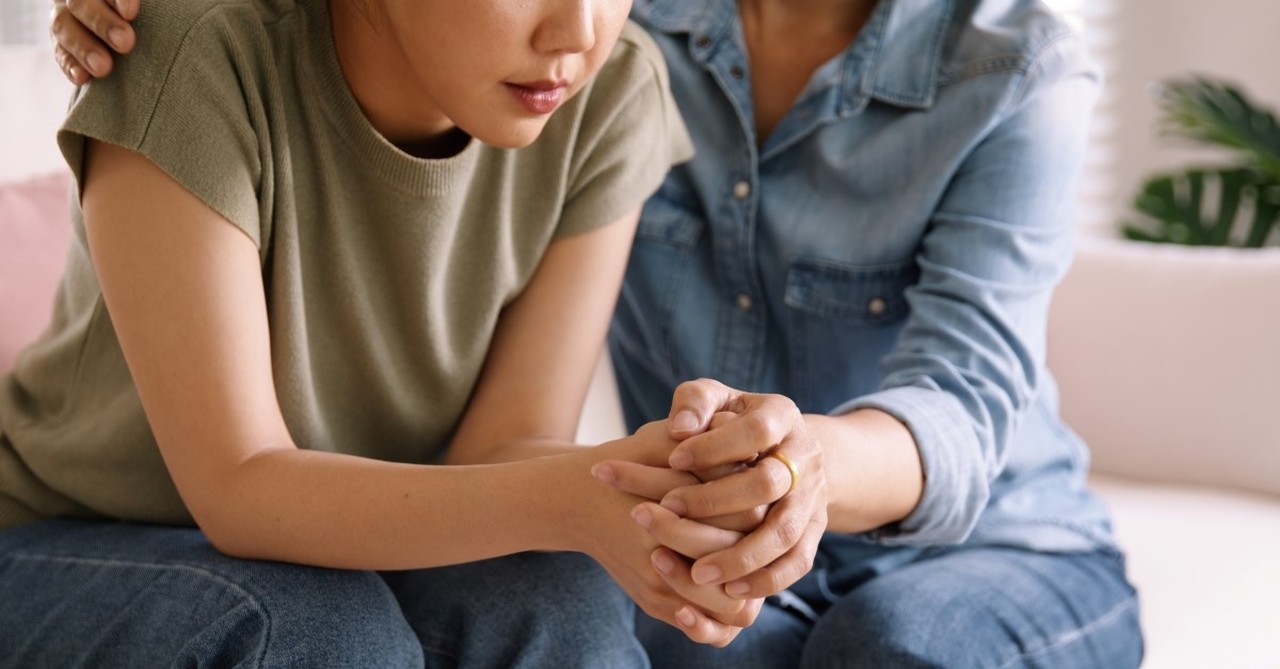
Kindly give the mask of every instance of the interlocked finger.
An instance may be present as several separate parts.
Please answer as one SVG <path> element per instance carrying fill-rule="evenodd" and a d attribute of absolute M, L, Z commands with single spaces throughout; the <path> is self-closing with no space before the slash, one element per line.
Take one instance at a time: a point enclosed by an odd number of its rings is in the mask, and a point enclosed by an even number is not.
<path fill-rule="evenodd" d="M 703 585 L 695 583 L 690 577 L 688 561 L 669 549 L 659 547 L 652 552 L 651 559 L 654 567 L 665 582 L 675 594 L 723 624 L 737 625 L 742 621 L 734 617 L 745 608 L 744 599 L 730 596 L 718 585 Z"/>
<path fill-rule="evenodd" d="M 633 510 L 633 517 L 648 530 L 649 534 L 662 545 L 690 559 L 696 559 L 708 554 L 730 548 L 743 537 L 743 533 L 719 528 L 696 521 L 683 518 L 654 503 L 642 503 Z"/>
<path fill-rule="evenodd" d="M 699 480 L 694 474 L 662 467 L 654 467 L 623 460 L 610 460 L 597 464 L 592 471 L 595 476 L 621 491 L 647 499 L 658 500 L 674 489 L 698 484 Z"/>
<path fill-rule="evenodd" d="M 748 512 L 757 507 L 770 504 L 784 497 L 792 485 L 792 474 L 786 465 L 776 458 L 764 458 L 751 467 L 739 472 L 705 484 L 674 489 L 662 498 L 662 505 L 677 514 L 688 518 L 701 519 Z"/>
<path fill-rule="evenodd" d="M 693 572 L 698 583 L 725 583 L 739 579 L 772 563 L 790 551 L 803 539 L 809 538 L 806 534 L 815 518 L 825 527 L 825 512 L 817 516 L 801 512 L 806 502 L 800 492 L 784 498 L 774 505 L 762 525 L 756 530 L 728 549 L 702 557 L 695 563 Z"/>
<path fill-rule="evenodd" d="M 802 539 L 789 551 L 773 562 L 737 580 L 725 583 L 725 590 L 729 595 L 747 598 L 766 597 L 786 589 L 801 579 L 812 568 L 817 547 L 825 530 L 825 522 L 816 520 L 809 524 Z"/>

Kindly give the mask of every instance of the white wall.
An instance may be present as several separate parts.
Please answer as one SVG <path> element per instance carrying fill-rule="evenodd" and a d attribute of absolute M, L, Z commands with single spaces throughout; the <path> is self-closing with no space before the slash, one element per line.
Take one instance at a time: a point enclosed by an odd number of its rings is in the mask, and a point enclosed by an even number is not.
<path fill-rule="evenodd" d="M 1109 169 L 1110 177 L 1086 184 L 1086 198 L 1093 197 L 1100 208 L 1083 212 L 1083 225 L 1113 229 L 1117 220 L 1128 212 L 1133 195 L 1151 172 L 1185 166 L 1189 160 L 1211 161 L 1218 153 L 1193 150 L 1177 141 L 1156 136 L 1158 109 L 1148 93 L 1150 84 L 1166 78 L 1196 73 L 1228 78 L 1242 85 L 1249 96 L 1280 114 L 1280 0 L 1084 0 L 1094 15 L 1096 49 L 1108 68 L 1107 91 L 1098 111 L 1098 141 L 1103 143 L 1095 149 L 1094 164 L 1097 169 Z"/>

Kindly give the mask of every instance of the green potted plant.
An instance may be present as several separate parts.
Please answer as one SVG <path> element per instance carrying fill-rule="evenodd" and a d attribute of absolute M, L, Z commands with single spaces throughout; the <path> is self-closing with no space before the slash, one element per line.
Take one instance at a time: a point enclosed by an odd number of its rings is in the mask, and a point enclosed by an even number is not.
<path fill-rule="evenodd" d="M 1163 130 L 1166 135 L 1221 149 L 1236 160 L 1230 164 L 1193 168 L 1153 176 L 1143 186 L 1134 201 L 1134 208 L 1144 219 L 1139 225 L 1128 221 L 1123 227 L 1123 235 L 1131 240 L 1182 244 L 1193 246 L 1231 246 L 1255 248 L 1280 242 L 1280 129 L 1274 113 L 1253 103 L 1240 89 L 1220 80 L 1201 77 L 1166 82 L 1157 88 L 1157 99 L 1163 110 Z"/>

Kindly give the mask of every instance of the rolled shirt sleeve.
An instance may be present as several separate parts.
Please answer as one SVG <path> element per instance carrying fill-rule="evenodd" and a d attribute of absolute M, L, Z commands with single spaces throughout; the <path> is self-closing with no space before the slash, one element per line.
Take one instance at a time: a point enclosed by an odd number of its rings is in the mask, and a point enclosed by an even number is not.
<path fill-rule="evenodd" d="M 1004 112 L 961 164 L 938 205 L 916 256 L 921 279 L 905 293 L 912 310 L 894 350 L 884 361 L 881 389 L 838 406 L 833 415 L 873 407 L 895 416 L 909 428 L 917 443 L 926 481 L 922 500 L 906 519 L 875 534 L 888 545 L 958 544 L 969 536 L 991 497 L 991 486 L 1004 469 L 1020 418 L 1036 397 L 1044 371 L 1046 327 L 1051 293 L 1069 265 L 1077 185 L 1086 146 L 1088 117 L 1100 89 L 1099 76 L 1075 35 L 1065 34 L 1039 50 L 1010 95 Z"/>

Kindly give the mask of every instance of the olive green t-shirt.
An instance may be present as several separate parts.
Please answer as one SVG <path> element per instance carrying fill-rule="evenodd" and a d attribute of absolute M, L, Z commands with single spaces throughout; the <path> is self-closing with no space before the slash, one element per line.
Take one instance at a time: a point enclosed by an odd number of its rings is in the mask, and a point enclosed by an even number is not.
<path fill-rule="evenodd" d="M 454 158 L 416 159 L 388 143 L 366 120 L 346 83 L 335 54 L 325 0 L 153 0 L 136 21 L 139 45 L 110 78 L 80 88 L 57 139 L 78 180 L 87 137 L 138 150 L 251 238 L 260 250 L 270 324 L 273 370 L 279 403 L 292 436 L 301 447 L 403 462 L 437 462 L 460 419 L 482 366 L 500 311 L 525 287 L 550 241 L 606 225 L 641 205 L 673 164 L 689 157 L 692 149 L 669 93 L 661 54 L 641 29 L 629 24 L 599 76 L 554 114 L 540 138 L 524 150 L 497 149 L 473 140 Z M 73 203 L 74 235 L 51 326 L 0 382 L 0 528 L 47 516 L 86 515 L 175 524 L 192 522 L 165 468 L 126 366 L 88 254 L 81 212 Z"/>

